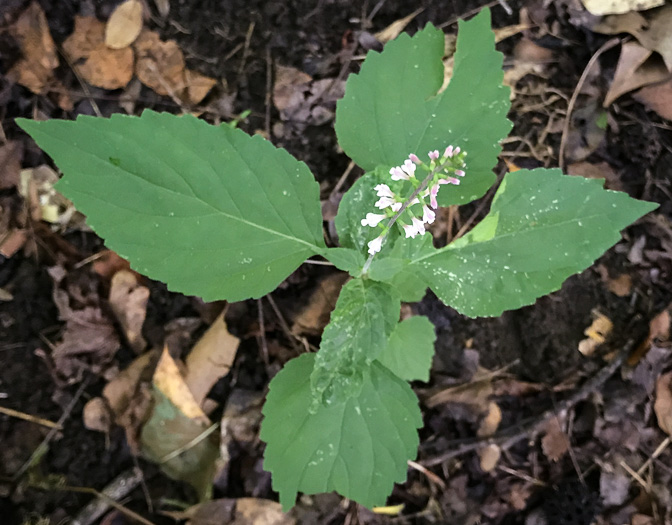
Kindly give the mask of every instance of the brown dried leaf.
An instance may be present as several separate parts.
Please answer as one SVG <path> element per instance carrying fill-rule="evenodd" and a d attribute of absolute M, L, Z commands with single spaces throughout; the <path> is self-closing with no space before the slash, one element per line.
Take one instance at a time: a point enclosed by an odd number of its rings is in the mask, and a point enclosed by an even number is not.
<path fill-rule="evenodd" d="M 660 376 L 656 384 L 656 399 L 654 405 L 654 409 L 658 422 L 660 428 L 669 435 L 672 436 L 672 371 Z"/>
<path fill-rule="evenodd" d="M 117 6 L 110 16 L 105 29 L 105 43 L 109 48 L 116 49 L 121 49 L 130 46 L 140 34 L 143 24 L 143 10 L 141 2 L 137 0 L 127 0 Z"/>
<path fill-rule="evenodd" d="M 23 144 L 18 141 L 8 141 L 0 146 L 0 189 L 7 189 L 17 187 L 20 181 L 20 177 L 21 165 L 23 157 Z"/>
<path fill-rule="evenodd" d="M 141 82 L 161 95 L 176 95 L 185 88 L 185 62 L 183 54 L 175 41 L 171 40 L 165 42 L 160 39 L 158 33 L 144 29 L 133 44 L 137 57 L 135 72 Z"/>
<path fill-rule="evenodd" d="M 320 334 L 329 321 L 330 316 L 335 306 L 339 294 L 342 287 L 348 279 L 348 275 L 340 272 L 331 275 L 322 280 L 311 296 L 303 310 L 297 315 L 292 326 L 292 333 L 299 335 L 303 334 L 316 335 Z"/>
<path fill-rule="evenodd" d="M 190 105 L 195 105 L 201 102 L 215 85 L 216 85 L 217 81 L 198 72 L 193 70 L 185 69 L 185 81 L 186 91 L 183 96 Z"/>
<path fill-rule="evenodd" d="M 599 345 L 605 342 L 613 328 L 613 324 L 609 318 L 599 312 L 595 311 L 593 313 L 593 322 L 584 332 L 584 334 L 589 337 L 579 342 L 579 350 L 584 356 L 588 356 L 592 355 Z"/>
<path fill-rule="evenodd" d="M 142 329 L 146 315 L 147 304 L 150 293 L 148 288 L 139 284 L 137 274 L 127 270 L 121 270 L 114 275 L 111 281 L 109 297 L 109 301 L 111 308 L 122 328 L 129 344 L 134 351 L 139 354 L 146 348 L 147 343 L 142 334 Z"/>
<path fill-rule="evenodd" d="M 662 311 L 650 321 L 650 330 L 648 338 L 650 342 L 656 340 L 667 341 L 670 335 L 670 322 L 671 320 L 669 310 L 666 309 Z"/>
<path fill-rule="evenodd" d="M 15 64 L 7 74 L 8 78 L 26 87 L 35 94 L 43 94 L 53 81 L 53 71 L 59 64 L 56 48 L 50 33 L 45 14 L 36 0 L 30 4 L 9 29 L 9 33 L 15 38 L 21 49 L 23 57 Z"/>
<path fill-rule="evenodd" d="M 600 178 L 605 179 L 605 188 L 617 191 L 624 191 L 623 187 L 618 174 L 613 169 L 610 165 L 605 162 L 595 163 L 583 162 L 576 162 L 567 166 L 567 173 L 570 175 L 582 176 L 586 178 Z"/>
<path fill-rule="evenodd" d="M 121 419 L 124 414 L 134 402 L 138 389 L 140 383 L 144 375 L 146 381 L 150 381 L 151 377 L 149 369 L 155 363 L 158 353 L 155 349 L 138 357 L 125 369 L 108 382 L 105 386 L 102 394 L 113 413 L 115 417 L 117 424 L 122 424 Z"/>
<path fill-rule="evenodd" d="M 125 87 L 130 81 L 133 75 L 134 54 L 130 47 L 119 49 L 111 49 L 104 43 L 105 24 L 94 17 L 88 17 L 76 16 L 74 31 L 63 44 L 63 49 L 79 75 L 91 85 L 106 89 L 117 89 Z"/>
<path fill-rule="evenodd" d="M 581 0 L 586 9 L 593 15 L 606 15 L 626 13 L 632 11 L 641 11 L 653 8 L 664 4 L 664 0 Z"/>
<path fill-rule="evenodd" d="M 635 42 L 628 42 L 623 45 L 613 80 L 603 103 L 603 107 L 608 107 L 619 97 L 640 87 L 656 83 L 664 80 L 670 76 L 664 62 L 656 55 L 652 56 L 652 52 Z"/>
<path fill-rule="evenodd" d="M 630 295 L 632 290 L 632 277 L 628 274 L 621 274 L 613 279 L 609 279 L 607 282 L 607 289 L 616 295 L 620 297 L 626 297 Z"/>
<path fill-rule="evenodd" d="M 237 499 L 219 499 L 210 501 L 193 506 L 183 511 L 165 513 L 175 520 L 189 520 L 186 525 L 211 525 L 225 523 L 232 525 L 296 525 L 296 519 L 282 512 L 281 504 L 269 500 L 253 498 L 241 498 Z"/>
<path fill-rule="evenodd" d="M 110 281 L 116 273 L 122 270 L 126 270 L 131 271 L 129 262 L 121 257 L 115 252 L 111 250 L 104 250 L 98 253 L 92 265 L 92 270 L 106 281 Z"/>
<path fill-rule="evenodd" d="M 485 437 L 492 436 L 497 430 L 502 419 L 502 413 L 500 407 L 494 402 L 490 402 L 488 406 L 488 411 L 486 415 L 482 420 L 477 431 L 477 435 L 480 437 Z"/>
<path fill-rule="evenodd" d="M 650 110 L 654 111 L 662 117 L 668 120 L 672 120 L 672 80 L 668 80 L 657 84 L 647 85 L 634 94 L 635 99 L 646 106 Z"/>
<path fill-rule="evenodd" d="M 544 430 L 545 434 L 542 438 L 542 449 L 547 458 L 551 461 L 557 462 L 566 454 L 569 449 L 569 439 L 562 427 L 558 418 L 554 417 L 547 422 Z"/>
<path fill-rule="evenodd" d="M 85 427 L 90 430 L 106 433 L 109 433 L 112 423 L 110 411 L 104 399 L 99 397 L 95 397 L 87 402 L 83 410 L 83 422 Z"/>
<path fill-rule="evenodd" d="M 232 366 L 241 340 L 229 333 L 224 318 L 224 312 L 222 312 L 194 346 L 186 358 L 186 372 L 184 380 L 197 404 L 202 405 L 207 394 L 217 381 L 228 374 Z"/>
<path fill-rule="evenodd" d="M 295 68 L 278 65 L 276 65 L 275 72 L 275 78 L 272 95 L 274 104 L 279 111 L 285 111 L 296 102 L 293 99 L 297 96 L 298 88 L 307 84 L 312 80 L 311 76 Z"/>

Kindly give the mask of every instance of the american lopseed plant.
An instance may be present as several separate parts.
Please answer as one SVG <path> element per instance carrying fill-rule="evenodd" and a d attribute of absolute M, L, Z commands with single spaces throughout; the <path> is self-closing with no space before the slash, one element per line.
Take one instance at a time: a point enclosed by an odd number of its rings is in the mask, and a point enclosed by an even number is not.
<path fill-rule="evenodd" d="M 426 229 L 440 207 L 465 204 L 483 196 L 496 180 L 493 169 L 512 123 L 506 118 L 510 106 L 509 89 L 503 85 L 502 56 L 496 49 L 487 8 L 471 20 L 460 21 L 452 80 L 442 92 L 444 33 L 430 24 L 412 36 L 402 34 L 381 52 L 369 52 L 358 74 L 349 76 L 344 97 L 337 104 L 335 129 L 340 146 L 365 172 L 343 197 L 335 221 L 340 246 L 328 246 L 324 243 L 318 185 L 307 166 L 266 140 L 226 125 L 215 127 L 190 115 L 177 116 L 147 110 L 139 117 L 115 115 L 108 119 L 80 116 L 74 121 L 17 121 L 53 159 L 64 175 L 56 187 L 87 216 L 89 225 L 138 272 L 166 283 L 171 290 L 212 300 L 239 301 L 268 294 L 309 257 L 321 256 L 352 276 L 341 291 L 318 351 L 291 360 L 270 382 L 260 437 L 266 442 L 264 464 L 286 510 L 294 504 L 297 494 L 335 491 L 368 507 L 385 504 L 395 482 L 405 481 L 408 460 L 416 457 L 422 415 L 409 381 L 428 381 L 435 340 L 433 325 L 422 315 L 400 321 L 400 302 L 420 301 L 428 287 L 447 305 L 468 316 L 491 316 L 532 303 L 539 297 L 558 289 L 566 278 L 584 269 L 621 238 L 619 231 L 657 206 L 603 188 L 603 181 L 563 175 L 559 169 L 521 170 L 506 174 L 496 192 L 488 215 L 467 234 L 443 248 L 435 248 Z"/>

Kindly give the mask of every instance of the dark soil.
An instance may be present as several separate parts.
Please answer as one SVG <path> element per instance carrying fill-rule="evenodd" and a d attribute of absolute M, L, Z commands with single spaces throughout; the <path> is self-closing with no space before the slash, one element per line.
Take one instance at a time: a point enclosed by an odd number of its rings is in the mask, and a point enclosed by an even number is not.
<path fill-rule="evenodd" d="M 633 264 L 627 257 L 634 241 L 645 235 L 647 250 L 660 250 L 662 234 L 646 222 L 626 229 L 623 241 L 599 260 L 612 276 L 627 272 L 633 279 L 633 294 L 621 298 L 608 291 L 595 266 L 568 280 L 559 291 L 529 306 L 494 319 L 469 319 L 442 305 L 431 293 L 412 308 L 430 318 L 438 330 L 437 351 L 431 384 L 420 390 L 453 384 L 464 378 L 475 350 L 482 366 L 491 370 L 514 364 L 508 371 L 519 379 L 544 385 L 538 396 L 502 396 L 503 428 L 554 406 L 564 394 L 552 388 L 591 373 L 601 366 L 599 359 L 583 357 L 576 349 L 596 309 L 611 319 L 616 327 L 610 347 L 615 350 L 632 337 L 645 337 L 650 319 L 672 301 L 669 259 L 654 264 Z M 416 8 L 425 8 L 406 29 L 412 32 L 430 22 L 440 25 L 473 10 L 480 2 L 457 0 L 446 2 L 390 0 L 378 3 L 347 0 L 288 0 L 282 3 L 259 0 L 172 0 L 169 18 L 149 20 L 148 26 L 179 42 L 190 68 L 226 81 L 230 104 L 218 116 L 229 119 L 249 109 L 252 113 L 240 126 L 250 133 L 278 122 L 278 113 L 268 102 L 269 73 L 275 64 L 296 67 L 318 79 L 333 78 L 358 69 L 347 57 L 365 52 L 355 40 L 360 31 L 378 31 Z M 0 398 L 2 406 L 57 422 L 82 383 L 65 384 L 51 372 L 48 341 L 56 340 L 62 327 L 52 295 L 53 283 L 46 268 L 73 255 L 44 248 L 39 256 L 0 258 L 0 287 L 10 290 L 15 300 L 0 303 Z M 590 159 L 608 162 L 619 174 L 625 189 L 634 197 L 660 202 L 662 214 L 669 219 L 672 209 L 667 191 L 672 157 L 672 134 L 660 119 L 627 97 L 609 117 L 628 124 L 610 130 L 605 142 Z M 85 374 L 86 386 L 37 469 L 36 479 L 56 476 L 67 486 L 101 489 L 136 463 L 120 429 L 107 436 L 83 428 L 82 405 L 101 392 L 106 380 L 92 372 Z M 579 523 L 582 518 L 562 518 L 558 509 L 595 514 L 598 482 L 589 477 L 587 487 L 577 482 L 573 462 L 566 456 L 557 465 L 538 459 L 536 477 L 566 489 L 537 493 L 526 510 L 503 513 L 493 523 L 523 523 L 526 515 L 543 501 L 550 523 Z M 224 402 L 234 387 L 263 393 L 270 376 L 288 356 L 273 355 L 270 367 L 263 362 L 257 339 L 257 302 L 250 301 L 232 306 L 227 318 L 230 330 L 243 339 L 232 374 L 216 385 L 212 397 Z M 23 484 L 0 484 L 0 523 L 10 525 L 35 522 L 41 516 L 53 524 L 74 516 L 92 496 L 56 489 L 52 481 L 49 486 L 28 488 Z M 551 68 L 547 85 L 570 96 L 587 62 L 606 38 L 571 26 L 563 1 L 551 12 L 563 35 L 540 43 L 557 51 L 559 59 Z M 338 150 L 332 124 L 290 131 L 271 140 L 308 164 L 328 196 L 350 161 Z M 70 118 L 93 111 L 85 97 L 70 114 L 59 110 L 49 96 L 38 96 L 5 80 L 0 68 L 0 113 L 5 136 L 25 142 L 24 166 L 30 167 L 48 160 L 12 122 L 16 117 L 32 117 L 35 109 L 52 118 Z M 0 415 L 0 481 L 15 475 L 47 434 L 42 427 Z M 426 411 L 419 459 L 433 457 L 474 436 L 474 422 L 440 407 Z M 216 497 L 251 496 L 275 499 L 267 475 L 260 470 L 261 448 L 234 456 L 227 477 L 218 484 Z M 160 345 L 168 322 L 181 317 L 199 317 L 203 311 L 198 300 L 167 292 L 161 283 L 153 283 L 145 331 L 147 340 Z M 107 20 L 118 0 L 39 0 L 57 45 L 71 33 L 75 14 L 92 14 Z M 408 517 L 396 523 L 437 523 L 425 510 L 431 497 L 437 499 L 447 518 L 464 519 L 441 493 L 432 495 L 424 476 L 411 469 L 408 483 L 395 489 L 394 503 L 405 502 Z M 321 266 L 302 266 L 273 296 L 288 319 L 305 303 L 316 282 L 332 271 Z M 154 466 L 139 459 L 147 481 L 148 495 L 157 507 L 167 499 L 194 502 L 191 490 L 162 476 Z M 480 472 L 476 455 L 464 455 L 464 489 L 469 502 L 484 502 L 500 482 L 497 471 L 490 475 Z M 392 523 L 388 519 L 324 503 L 326 509 L 304 523 Z M 545 123 L 543 113 L 517 114 L 514 108 L 510 116 L 515 126 L 512 134 L 536 141 Z M 75 233 L 64 238 L 81 260 L 98 252 L 103 244 L 94 235 Z M 143 87 L 136 109 L 178 110 L 174 102 Z M 173 521 L 147 509 L 145 493 L 138 488 L 124 504 L 159 524 Z M 265 304 L 266 338 L 291 346 L 273 310 Z M 91 89 L 104 115 L 120 112 L 119 93 Z M 505 458 L 509 465 L 529 465 L 530 447 L 524 441 Z M 0 38 L 0 67 L 7 71 L 20 51 Z M 502 27 L 519 23 L 497 4 L 493 7 L 494 26 Z M 0 204 L 5 211 L 22 204 L 13 190 L 0 190 Z M 0 10 L 9 21 L 29 3 L 23 0 L 10 0 Z M 58 74 L 64 85 L 75 92 L 82 91 L 73 73 L 63 66 Z M 131 361 L 132 350 L 123 347 L 115 358 L 120 369 Z M 617 55 L 603 56 L 603 71 L 612 71 Z M 538 159 L 514 159 L 520 166 L 531 167 L 544 163 Z M 433 469 L 446 480 L 456 465 Z M 500 45 L 505 54 L 511 51 L 515 38 Z M 557 154 L 559 134 L 547 141 Z M 379 6 L 370 26 L 365 17 Z M 477 208 L 465 207 L 464 220 Z M 505 148 L 512 152 L 519 146 L 514 142 Z M 516 13 L 519 2 L 509 2 Z"/>

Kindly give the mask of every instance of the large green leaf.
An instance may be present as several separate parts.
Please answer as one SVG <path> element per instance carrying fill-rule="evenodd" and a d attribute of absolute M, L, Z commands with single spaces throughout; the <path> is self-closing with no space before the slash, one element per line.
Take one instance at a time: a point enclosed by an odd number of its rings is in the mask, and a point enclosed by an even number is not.
<path fill-rule="evenodd" d="M 311 412 L 312 396 L 309 378 L 315 361 L 314 355 L 306 354 L 289 362 L 270 383 L 270 388 L 263 411 L 264 417 L 260 437 L 267 443 L 263 467 L 273 474 L 273 488 L 278 492 L 285 511 L 292 506 L 299 491 L 310 494 L 335 490 L 340 494 L 368 507 L 383 505 L 395 482 L 405 481 L 408 460 L 415 457 L 418 444 L 417 428 L 422 425 L 422 419 L 416 398 L 408 384 L 376 362 L 366 367 L 360 392 L 357 396 L 329 406 L 320 405 L 317 411 Z"/>
<path fill-rule="evenodd" d="M 390 166 L 400 165 L 411 152 L 423 157 L 431 150 L 444 148 L 451 143 L 467 151 L 467 175 L 459 187 L 439 192 L 439 203 L 444 206 L 465 203 L 483 195 L 495 181 L 492 169 L 501 150 L 499 143 L 511 130 L 511 123 L 506 117 L 510 104 L 508 87 L 503 86 L 502 56 L 494 47 L 494 35 L 490 28 L 490 10 L 485 10 L 468 22 L 460 21 L 452 80 L 446 90 L 436 95 L 443 82 L 444 68 L 441 60 L 444 50 L 444 34 L 431 24 L 411 37 L 404 33 L 385 47 L 382 53 L 369 52 L 359 74 L 349 76 L 344 97 L 338 102 L 336 116 L 336 130 L 340 144 L 348 155 L 367 171 L 379 165 Z"/>
<path fill-rule="evenodd" d="M 350 397 L 358 395 L 368 366 L 386 346 L 388 338 L 398 321 L 400 310 L 400 299 L 394 290 L 387 284 L 358 278 L 350 281 L 342 288 L 330 321 L 324 331 L 311 380 L 316 405 L 322 403 L 337 403 Z"/>
<path fill-rule="evenodd" d="M 396 326 L 389 339 L 388 344 L 378 357 L 378 361 L 399 377 L 408 381 L 420 380 L 425 382 L 429 381 L 429 373 L 434 353 L 434 344 L 436 337 L 434 327 L 426 316 L 413 316 L 401 322 Z"/>
<path fill-rule="evenodd" d="M 537 298 L 558 289 L 566 278 L 586 268 L 607 249 L 620 240 L 620 230 L 641 216 L 656 208 L 656 204 L 632 199 L 625 193 L 603 190 L 603 180 L 562 175 L 560 170 L 535 169 L 518 171 L 507 175 L 497 193 L 488 216 L 467 235 L 443 249 L 417 257 L 409 267 L 417 269 L 442 301 L 468 316 L 499 316 L 503 311 L 531 304 Z"/>
<path fill-rule="evenodd" d="M 105 239 L 108 246 L 130 260 L 136 270 L 167 283 L 172 290 L 200 296 L 206 300 L 239 300 L 263 295 L 271 291 L 306 259 L 323 248 L 318 186 L 306 165 L 258 136 L 252 137 L 228 126 L 212 126 L 192 116 L 178 116 L 146 110 L 141 117 L 115 115 L 108 119 L 81 116 L 75 121 L 50 120 L 45 122 L 17 121 L 54 160 L 65 176 L 57 186 L 86 215 L 92 228 Z"/>

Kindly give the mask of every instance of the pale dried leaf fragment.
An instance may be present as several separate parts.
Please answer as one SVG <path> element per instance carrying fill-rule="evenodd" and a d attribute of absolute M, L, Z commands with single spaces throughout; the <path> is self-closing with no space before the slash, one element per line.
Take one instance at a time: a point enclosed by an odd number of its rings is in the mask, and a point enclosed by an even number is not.
<path fill-rule="evenodd" d="M 581 0 L 586 9 L 593 15 L 606 15 L 626 13 L 632 11 L 642 11 L 663 5 L 665 0 Z"/>
<path fill-rule="evenodd" d="M 654 405 L 654 409 L 658 422 L 659 428 L 672 437 L 672 372 L 669 372 L 659 377 L 656 384 L 656 399 Z"/>
<path fill-rule="evenodd" d="M 17 187 L 20 181 L 20 177 L 21 165 L 23 157 L 23 144 L 18 141 L 8 141 L 0 146 L 0 189 L 7 189 Z"/>
<path fill-rule="evenodd" d="M 189 104 L 194 105 L 200 103 L 217 83 L 216 79 L 203 75 L 195 70 L 185 69 L 184 77 L 185 79 L 185 92 L 183 96 Z"/>
<path fill-rule="evenodd" d="M 84 407 L 83 412 L 83 422 L 85 427 L 90 430 L 106 433 L 110 432 L 112 424 L 112 419 L 108 408 L 103 398 L 97 397 L 88 401 Z"/>
<path fill-rule="evenodd" d="M 330 315 L 334 308 L 342 287 L 348 279 L 348 275 L 340 272 L 331 275 L 325 278 L 319 283 L 317 288 L 311 295 L 306 305 L 299 313 L 294 320 L 291 330 L 293 334 L 300 335 L 320 335 L 329 321 Z"/>
<path fill-rule="evenodd" d="M 602 106 L 607 107 L 624 94 L 644 86 L 656 83 L 664 80 L 671 75 L 658 55 L 652 56 L 652 52 L 635 42 L 628 42 L 623 45 L 614 77 Z"/>
<path fill-rule="evenodd" d="M 141 2 L 137 0 L 127 0 L 117 6 L 110 16 L 105 29 L 105 44 L 112 49 L 121 49 L 129 46 L 134 42 L 141 32 L 143 24 L 143 10 Z"/>
<path fill-rule="evenodd" d="M 186 359 L 186 372 L 184 380 L 196 403 L 202 406 L 205 397 L 217 381 L 228 374 L 233 364 L 240 342 L 239 338 L 229 333 L 224 317 L 223 311 L 193 347 Z"/>
<path fill-rule="evenodd" d="M 594 310 L 593 315 L 593 322 L 584 332 L 587 338 L 579 342 L 579 350 L 583 355 L 588 357 L 594 353 L 598 346 L 604 343 L 611 332 L 613 328 L 613 323 L 608 317 Z"/>
<path fill-rule="evenodd" d="M 410 14 L 393 22 L 382 30 L 374 34 L 375 38 L 380 42 L 384 44 L 396 38 L 417 15 L 424 11 L 424 7 L 420 7 Z"/>
<path fill-rule="evenodd" d="M 569 438 L 562 427 L 560 420 L 556 417 L 552 417 L 546 424 L 544 430 L 545 433 L 541 441 L 543 451 L 545 455 L 550 461 L 557 462 L 566 454 L 569 449 Z"/>
<path fill-rule="evenodd" d="M 133 75 L 134 54 L 130 46 L 122 49 L 111 49 L 104 43 L 105 24 L 94 17 L 88 17 L 76 16 L 74 31 L 63 44 L 63 49 L 69 60 L 80 76 L 91 85 L 105 89 L 117 89 L 125 87 L 130 81 Z"/>
<path fill-rule="evenodd" d="M 501 451 L 500 447 L 495 444 L 491 444 L 486 447 L 480 450 L 479 450 L 478 454 L 480 459 L 480 465 L 481 469 L 485 472 L 491 472 L 497 465 L 501 456 Z"/>
<path fill-rule="evenodd" d="M 139 283 L 137 274 L 127 270 L 121 270 L 114 274 L 111 281 L 109 297 L 109 302 L 113 312 L 120 324 L 129 344 L 134 351 L 139 354 L 146 348 L 147 343 L 142 334 L 142 329 L 146 316 L 147 304 L 150 293 L 149 289 Z"/>
<path fill-rule="evenodd" d="M 502 413 L 500 408 L 496 403 L 491 401 L 488 406 L 488 411 L 486 415 L 482 420 L 477 431 L 477 435 L 480 437 L 485 437 L 492 436 L 497 430 L 502 420 Z"/>
<path fill-rule="evenodd" d="M 22 56 L 7 73 L 9 79 L 22 85 L 37 94 L 44 94 L 53 82 L 53 71 L 59 64 L 56 48 L 50 33 L 45 14 L 37 1 L 31 3 L 28 7 L 9 28 L 10 35 L 14 37 L 20 46 Z"/>

